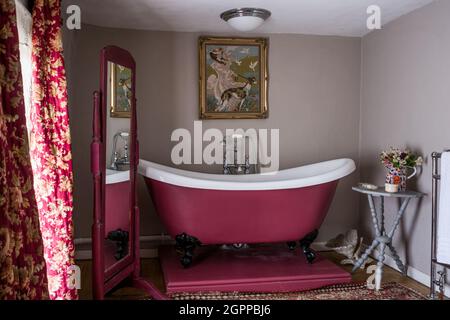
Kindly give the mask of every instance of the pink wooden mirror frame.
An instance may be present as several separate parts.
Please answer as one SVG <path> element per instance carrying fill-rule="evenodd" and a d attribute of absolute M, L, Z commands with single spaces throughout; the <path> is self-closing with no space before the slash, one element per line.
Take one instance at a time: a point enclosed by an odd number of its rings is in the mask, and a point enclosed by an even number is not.
<path fill-rule="evenodd" d="M 132 286 L 143 290 L 155 299 L 168 299 L 152 283 L 140 277 L 139 211 L 137 203 L 136 174 L 139 161 L 139 145 L 137 137 L 137 123 L 135 90 L 136 70 L 135 60 L 129 52 L 116 46 L 108 46 L 102 49 L 100 57 L 100 90 L 94 92 L 93 129 L 93 140 L 91 146 L 91 167 L 94 183 L 94 220 L 92 228 L 92 249 L 93 295 L 94 299 L 99 300 L 104 299 L 105 294 L 110 291 L 121 282 L 128 278 L 132 279 Z M 133 94 L 132 103 L 130 133 L 130 181 L 131 185 L 130 202 L 129 254 L 105 271 L 104 251 L 105 241 L 105 222 L 106 216 L 105 207 L 106 159 L 106 124 L 107 108 L 108 62 L 119 64 L 132 70 L 132 90 Z"/>

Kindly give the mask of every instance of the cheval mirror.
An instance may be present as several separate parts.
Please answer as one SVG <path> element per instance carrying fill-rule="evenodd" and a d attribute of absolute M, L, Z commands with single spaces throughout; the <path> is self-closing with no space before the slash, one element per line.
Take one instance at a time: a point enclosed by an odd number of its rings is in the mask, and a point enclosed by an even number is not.
<path fill-rule="evenodd" d="M 166 298 L 149 282 L 140 277 L 139 234 L 139 210 L 137 206 L 136 185 L 136 171 L 139 159 L 137 135 L 135 86 L 136 78 L 136 67 L 134 59 L 128 51 L 115 46 L 108 46 L 101 50 L 100 69 L 100 90 L 94 93 L 93 140 L 91 147 L 91 164 L 94 181 L 94 222 L 92 230 L 93 246 L 93 291 L 94 299 L 104 299 L 105 294 L 127 278 L 131 279 L 132 286 L 145 290 L 152 297 L 158 299 Z"/>

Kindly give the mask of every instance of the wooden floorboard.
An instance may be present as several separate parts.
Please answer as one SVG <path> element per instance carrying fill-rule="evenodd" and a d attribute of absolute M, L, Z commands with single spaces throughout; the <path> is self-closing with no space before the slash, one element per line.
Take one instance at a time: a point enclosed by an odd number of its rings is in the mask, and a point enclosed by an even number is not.
<path fill-rule="evenodd" d="M 406 277 L 397 271 L 387 266 L 384 266 L 383 282 L 396 282 L 415 290 L 425 295 L 428 295 L 430 289 L 420 283 L 408 277 Z M 160 290 L 164 292 L 164 281 L 162 271 L 158 259 L 142 259 L 141 264 L 142 276 L 147 279 L 151 280 Z M 82 280 L 81 282 L 80 299 L 92 299 L 92 289 L 91 260 L 81 260 L 76 262 L 81 269 Z M 125 281 L 121 286 L 111 292 L 105 297 L 106 299 L 117 300 L 144 299 L 148 296 L 141 290 L 129 287 Z M 365 282 L 369 275 L 363 270 L 359 270 L 352 275 L 353 282 L 358 283 Z M 333 252 L 321 252 L 322 255 L 337 264 L 342 260 L 342 256 Z M 350 272 L 352 266 L 343 266 L 343 268 Z"/>

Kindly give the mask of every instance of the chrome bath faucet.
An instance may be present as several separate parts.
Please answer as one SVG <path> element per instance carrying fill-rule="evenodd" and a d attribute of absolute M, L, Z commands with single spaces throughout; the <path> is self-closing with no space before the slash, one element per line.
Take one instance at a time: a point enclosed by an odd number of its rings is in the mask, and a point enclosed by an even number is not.
<path fill-rule="evenodd" d="M 128 141 L 129 133 L 127 132 L 117 132 L 114 136 L 113 141 L 113 145 L 110 168 L 114 170 L 118 170 L 120 171 L 125 170 L 129 170 L 130 163 L 129 159 L 128 150 Z M 124 140 L 125 144 L 123 148 L 123 154 L 121 157 L 117 149 L 117 141 L 119 137 Z"/>
<path fill-rule="evenodd" d="M 225 149 L 223 157 L 223 174 L 250 174 L 251 168 L 251 167 L 248 155 L 245 156 L 245 162 L 246 163 L 242 164 L 237 163 L 237 158 L 238 154 L 237 145 L 238 144 L 234 143 L 234 137 L 233 140 L 233 163 L 228 163 L 227 158 L 227 139 L 226 136 L 223 140 L 224 149 Z"/>

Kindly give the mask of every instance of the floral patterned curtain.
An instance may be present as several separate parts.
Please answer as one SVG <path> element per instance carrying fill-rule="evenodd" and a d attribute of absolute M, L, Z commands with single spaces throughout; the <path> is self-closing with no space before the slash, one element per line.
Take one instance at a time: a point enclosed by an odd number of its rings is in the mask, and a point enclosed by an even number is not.
<path fill-rule="evenodd" d="M 47 274 L 50 299 L 77 299 L 77 294 L 72 277 L 74 260 L 73 229 L 72 219 L 73 199 L 72 191 L 73 181 L 71 146 L 67 100 L 66 80 L 61 37 L 61 0 L 36 0 L 33 8 L 32 49 L 33 76 L 32 83 L 32 104 L 30 112 L 30 143 L 32 164 L 34 175 L 34 183 L 40 219 L 40 225 L 44 243 L 44 253 L 47 266 Z"/>
<path fill-rule="evenodd" d="M 0 0 L 0 7 L 0 299 L 44 299 L 48 297 L 45 261 L 43 255 L 42 239 L 40 233 L 37 207 L 33 187 L 33 178 L 28 149 L 27 129 L 25 123 L 25 113 L 19 53 L 19 44 L 14 0 Z"/>

